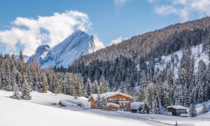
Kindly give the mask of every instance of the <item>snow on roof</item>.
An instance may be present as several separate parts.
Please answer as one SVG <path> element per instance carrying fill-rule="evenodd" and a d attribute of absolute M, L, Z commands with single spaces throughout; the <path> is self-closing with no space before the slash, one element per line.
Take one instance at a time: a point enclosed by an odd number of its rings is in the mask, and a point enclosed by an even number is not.
<path fill-rule="evenodd" d="M 106 93 L 100 94 L 100 98 L 106 98 L 119 94 L 127 97 L 134 98 L 132 96 L 119 92 L 108 92 Z M 98 94 L 92 94 L 89 98 L 92 96 L 95 101 L 97 101 L 98 97 Z"/>
<path fill-rule="evenodd" d="M 143 104 L 144 106 L 144 102 L 133 102 L 132 104 L 131 102 L 130 109 L 136 110 L 139 109 Z"/>
<path fill-rule="evenodd" d="M 113 106 L 119 107 L 119 105 L 115 103 L 107 102 L 107 105 L 106 106 L 112 105 Z"/>
<path fill-rule="evenodd" d="M 179 109 L 188 109 L 186 107 L 177 105 L 178 106 L 169 106 L 166 108 L 170 109 L 168 108 Z"/>

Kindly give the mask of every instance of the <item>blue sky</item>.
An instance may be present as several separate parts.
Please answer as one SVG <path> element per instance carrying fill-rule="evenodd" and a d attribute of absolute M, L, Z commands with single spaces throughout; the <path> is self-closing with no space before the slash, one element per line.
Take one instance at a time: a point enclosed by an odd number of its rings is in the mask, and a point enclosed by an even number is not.
<path fill-rule="evenodd" d="M 25 55 L 32 55 L 37 47 L 42 44 L 48 44 L 52 47 L 64 39 L 77 29 L 81 29 L 97 36 L 104 44 L 106 46 L 113 42 L 118 42 L 126 38 L 127 38 L 167 26 L 171 24 L 183 22 L 203 17 L 210 15 L 210 0 L 58 0 L 9 0 L 0 0 L 0 53 L 17 53 L 22 49 Z"/>

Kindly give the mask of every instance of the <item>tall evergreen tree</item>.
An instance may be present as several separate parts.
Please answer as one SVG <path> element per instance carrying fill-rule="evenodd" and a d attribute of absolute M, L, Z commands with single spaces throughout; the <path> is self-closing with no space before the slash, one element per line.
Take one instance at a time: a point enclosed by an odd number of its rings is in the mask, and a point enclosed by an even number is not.
<path fill-rule="evenodd" d="M 193 103 L 191 103 L 189 110 L 189 116 L 192 117 L 196 117 L 197 115 L 197 113 L 195 107 Z"/>
<path fill-rule="evenodd" d="M 21 98 L 27 100 L 31 100 L 32 96 L 31 98 L 30 89 L 30 88 L 27 81 L 26 82 L 25 77 L 23 77 L 23 88 Z"/>
<path fill-rule="evenodd" d="M 86 97 L 89 97 L 92 93 L 92 84 L 88 78 L 88 80 L 86 86 Z"/>

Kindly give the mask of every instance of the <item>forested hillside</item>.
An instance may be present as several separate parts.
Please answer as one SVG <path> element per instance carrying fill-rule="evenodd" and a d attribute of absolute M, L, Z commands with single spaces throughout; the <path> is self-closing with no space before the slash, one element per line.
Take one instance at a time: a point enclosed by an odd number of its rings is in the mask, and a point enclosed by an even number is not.
<path fill-rule="evenodd" d="M 135 36 L 130 39 L 122 41 L 122 42 L 116 45 L 115 44 L 87 55 L 83 56 L 74 62 L 75 66 L 76 65 L 80 63 L 84 63 L 86 65 L 97 60 L 102 61 L 113 61 L 121 56 L 123 56 L 127 58 L 129 58 L 137 63 L 142 58 L 146 59 L 147 60 L 156 58 L 165 55 L 172 53 L 181 49 L 184 49 L 191 46 L 196 45 L 200 43 L 204 43 L 209 41 L 210 37 L 209 32 L 210 34 L 210 17 L 206 17 L 198 20 L 186 22 L 187 23 L 171 25 L 162 29 L 160 29 L 140 35 Z"/>

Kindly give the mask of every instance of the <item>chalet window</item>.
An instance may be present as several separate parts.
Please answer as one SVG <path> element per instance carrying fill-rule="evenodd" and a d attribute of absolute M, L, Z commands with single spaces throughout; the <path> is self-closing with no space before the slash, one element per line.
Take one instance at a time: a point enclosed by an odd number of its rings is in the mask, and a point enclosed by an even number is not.
<path fill-rule="evenodd" d="M 124 102 L 126 99 L 127 98 L 123 98 Z"/>
<path fill-rule="evenodd" d="M 110 101 L 112 101 L 112 98 L 107 99 Z"/>
<path fill-rule="evenodd" d="M 123 100 L 121 98 L 118 100 Z"/>

